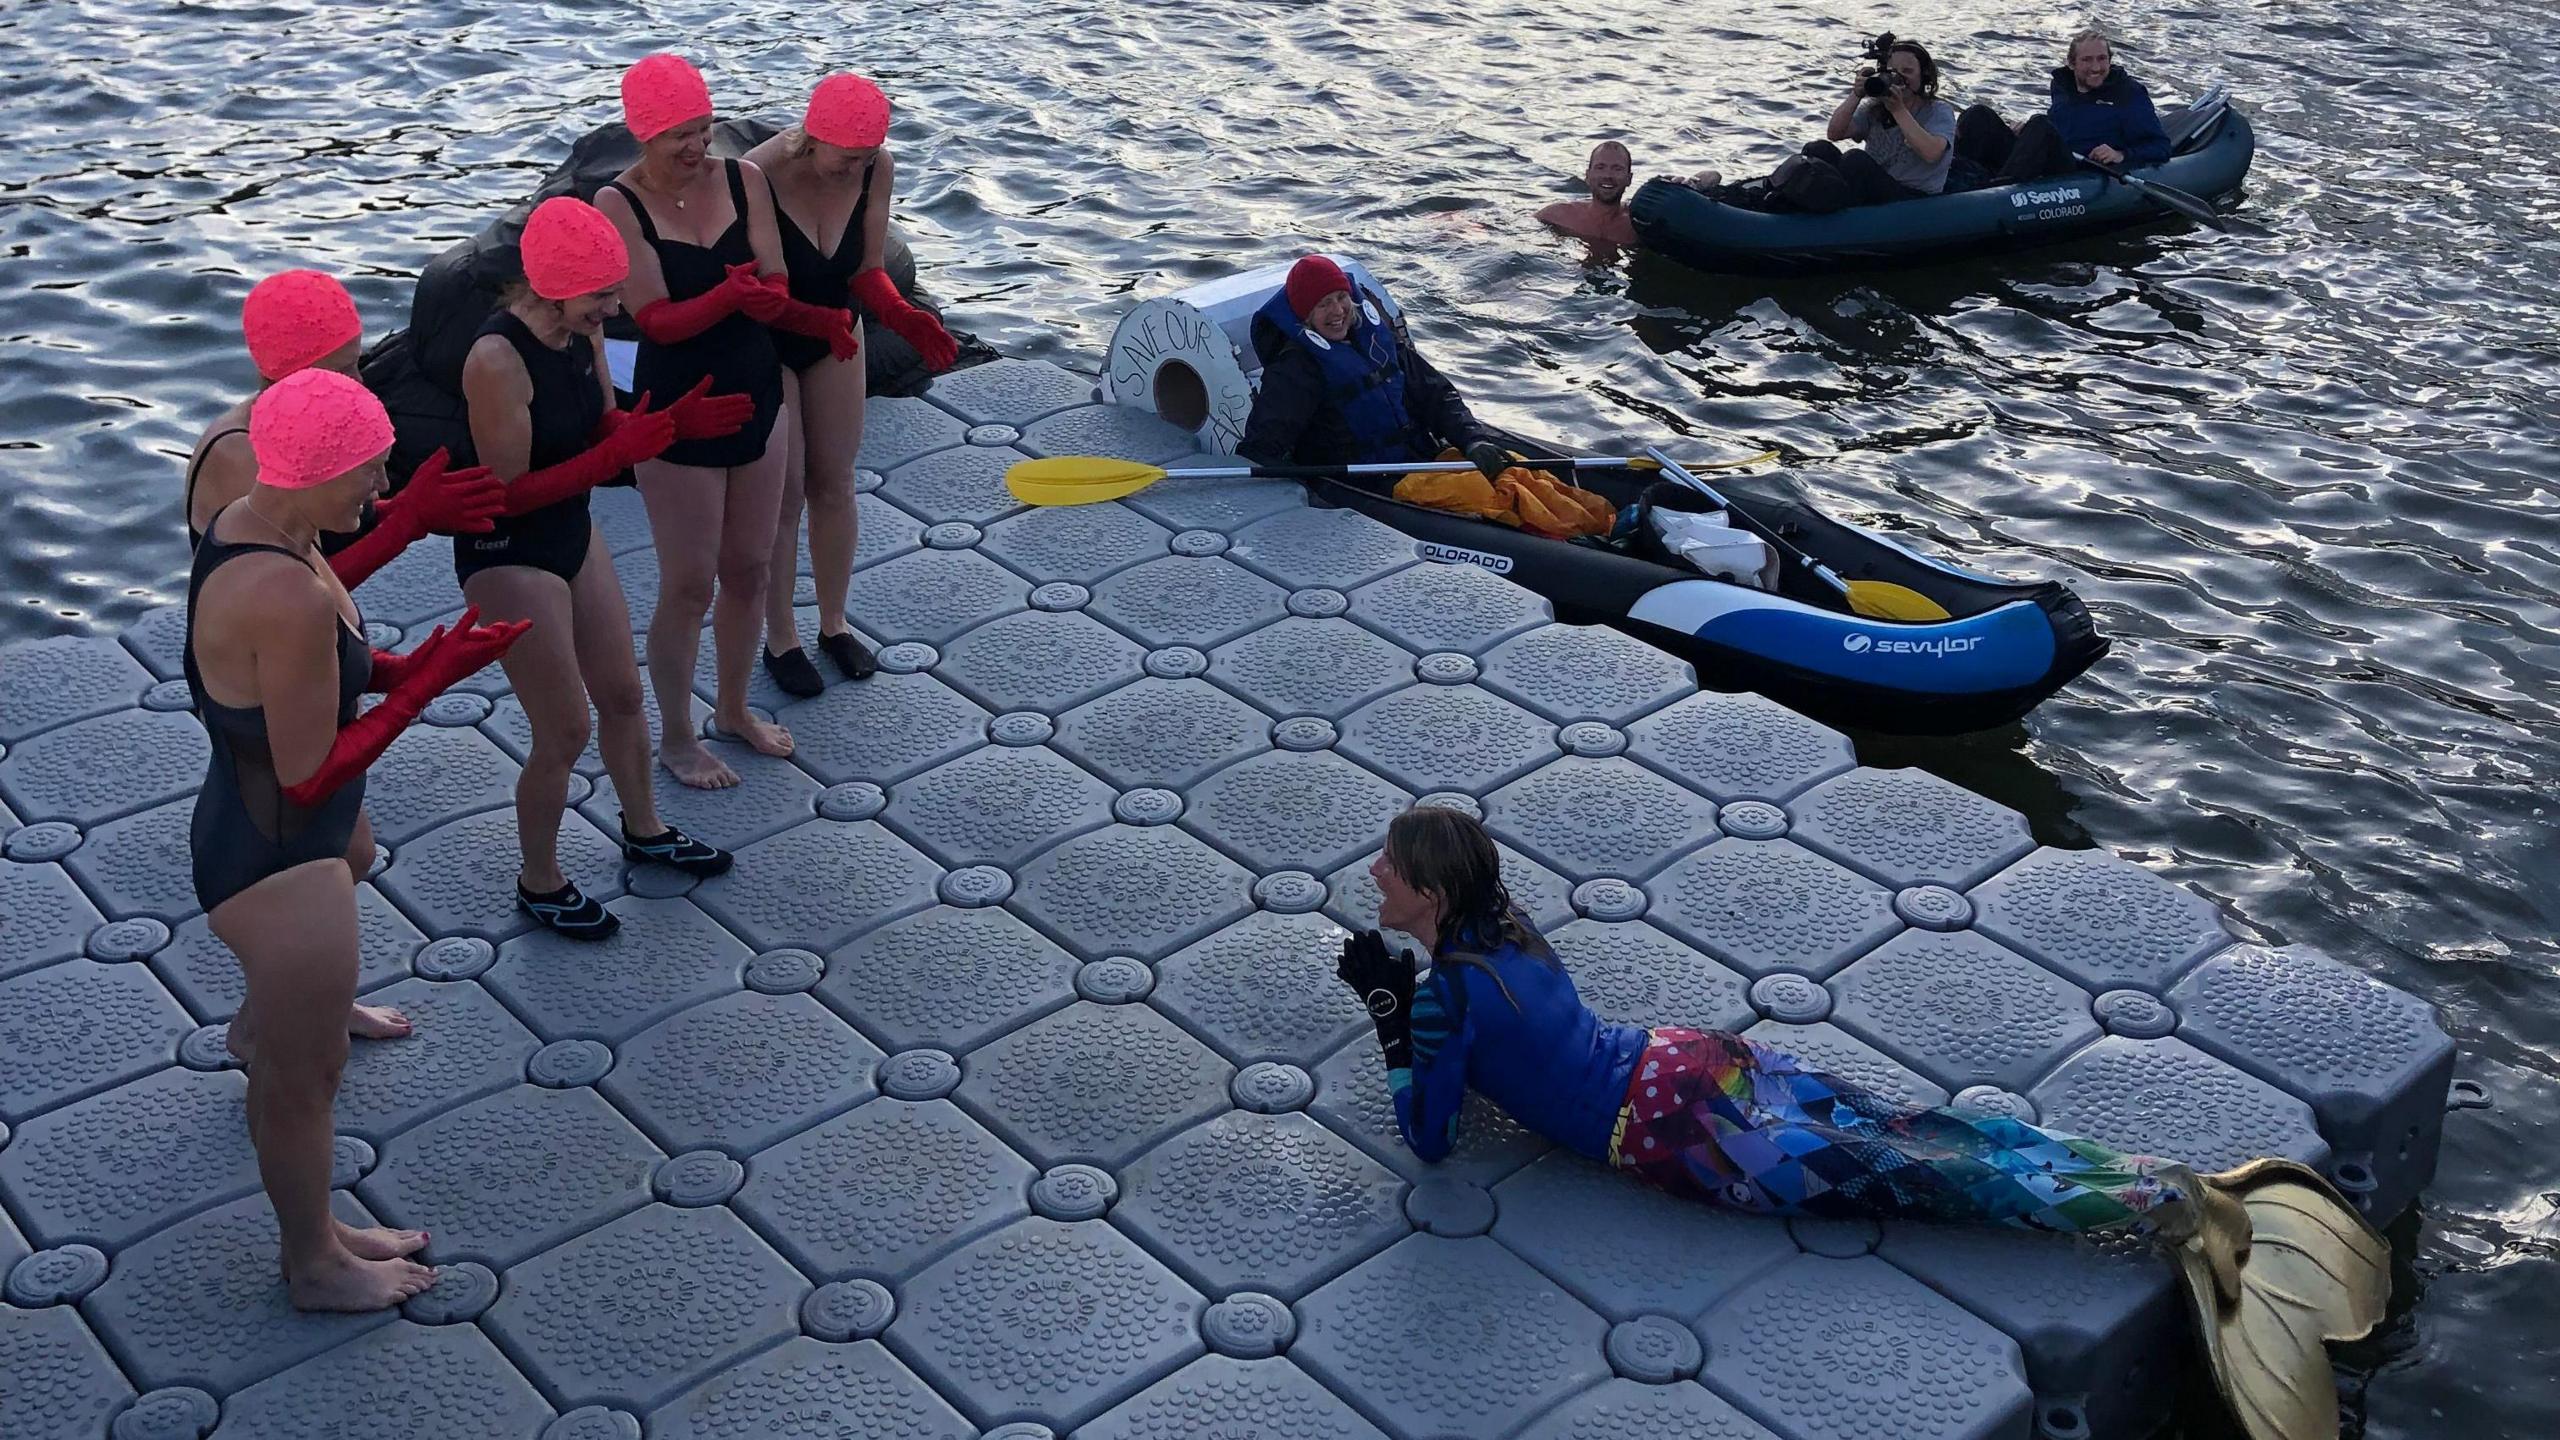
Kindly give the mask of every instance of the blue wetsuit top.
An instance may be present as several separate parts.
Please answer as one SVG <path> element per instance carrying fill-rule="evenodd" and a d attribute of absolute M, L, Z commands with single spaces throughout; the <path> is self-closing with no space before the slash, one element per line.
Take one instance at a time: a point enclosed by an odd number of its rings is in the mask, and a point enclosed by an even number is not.
<path fill-rule="evenodd" d="M 1649 1041 L 1645 1027 L 1603 1022 L 1581 1001 L 1563 967 L 1505 943 L 1477 953 L 1493 972 L 1444 956 L 1417 988 L 1411 1014 L 1413 1067 L 1388 1075 L 1400 1128 L 1407 1147 L 1426 1162 L 1445 1158 L 1456 1142 L 1460 1110 L 1469 1087 L 1479 1091 L 1524 1127 L 1584 1156 L 1605 1160 L 1634 1067 Z"/>

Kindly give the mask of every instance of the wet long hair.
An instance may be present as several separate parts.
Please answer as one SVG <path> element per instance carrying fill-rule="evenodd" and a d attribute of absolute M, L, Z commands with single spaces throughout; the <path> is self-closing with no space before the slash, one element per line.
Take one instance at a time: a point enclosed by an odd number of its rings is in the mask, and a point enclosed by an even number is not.
<path fill-rule="evenodd" d="M 1499 849 L 1479 821 L 1461 811 L 1426 805 L 1406 811 L 1391 821 L 1384 849 L 1388 862 L 1406 884 L 1432 897 L 1439 907 L 1434 963 L 1470 966 L 1488 974 L 1516 1010 L 1519 1004 L 1483 955 L 1508 944 L 1552 967 L 1559 963 L 1551 946 L 1515 905 L 1502 878 Z"/>

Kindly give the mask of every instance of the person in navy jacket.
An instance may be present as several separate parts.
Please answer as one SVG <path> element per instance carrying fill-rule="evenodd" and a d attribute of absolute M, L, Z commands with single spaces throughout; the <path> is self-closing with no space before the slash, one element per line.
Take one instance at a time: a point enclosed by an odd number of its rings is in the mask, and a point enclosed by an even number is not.
<path fill-rule="evenodd" d="M 2111 44 L 2104 32 L 2092 29 L 2073 38 L 2065 66 L 2053 70 L 2048 112 L 2024 121 L 2013 135 L 1990 106 L 1971 106 L 1958 122 L 1958 152 L 1991 173 L 1991 184 L 2006 184 L 2063 173 L 2077 165 L 2082 154 L 2104 166 L 2142 168 L 2167 160 L 2172 146 L 2146 87 L 2113 61 Z"/>

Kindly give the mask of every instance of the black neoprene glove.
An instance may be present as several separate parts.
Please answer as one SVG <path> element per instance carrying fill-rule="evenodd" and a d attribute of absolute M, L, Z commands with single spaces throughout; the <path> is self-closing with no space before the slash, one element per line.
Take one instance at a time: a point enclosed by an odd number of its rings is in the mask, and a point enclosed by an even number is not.
<path fill-rule="evenodd" d="M 1388 1070 L 1411 1068 L 1410 1012 L 1417 982 L 1413 967 L 1404 957 L 1391 951 L 1378 931 L 1371 929 L 1354 934 L 1344 942 L 1336 975 L 1360 997 L 1373 1022 Z"/>
<path fill-rule="evenodd" d="M 1470 444 L 1464 451 L 1465 457 L 1479 469 L 1488 482 L 1497 482 L 1504 471 L 1517 463 L 1505 448 L 1493 440 L 1485 439 Z"/>

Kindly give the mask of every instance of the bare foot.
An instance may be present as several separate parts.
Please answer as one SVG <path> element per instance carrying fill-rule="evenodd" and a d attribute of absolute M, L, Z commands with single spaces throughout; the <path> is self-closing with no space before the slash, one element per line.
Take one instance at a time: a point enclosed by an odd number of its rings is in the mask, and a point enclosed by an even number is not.
<path fill-rule="evenodd" d="M 777 758 L 786 758 L 794 752 L 795 742 L 787 730 L 778 724 L 764 720 L 750 712 L 735 723 L 726 720 L 718 721 L 719 727 L 724 733 L 744 742 L 760 753 Z"/>
<path fill-rule="evenodd" d="M 658 758 L 659 764 L 681 783 L 692 788 L 713 789 L 732 788 L 740 783 L 737 774 L 696 739 L 682 742 L 662 744 Z"/>
<path fill-rule="evenodd" d="M 352 1004 L 348 1016 L 348 1032 L 357 1037 L 377 1040 L 403 1038 L 413 1032 L 412 1022 L 400 1011 L 390 1007 L 359 1004 Z"/>
<path fill-rule="evenodd" d="M 318 1263 L 299 1268 L 288 1282 L 291 1303 L 298 1310 L 361 1312 L 390 1308 L 432 1287 L 437 1271 L 406 1259 L 366 1259 L 341 1251 Z"/>
<path fill-rule="evenodd" d="M 339 1242 L 358 1258 L 366 1260 L 389 1260 L 416 1254 L 424 1248 L 430 1238 L 428 1232 L 417 1230 L 399 1230 L 386 1227 L 354 1227 L 342 1221 L 334 1221 Z"/>

